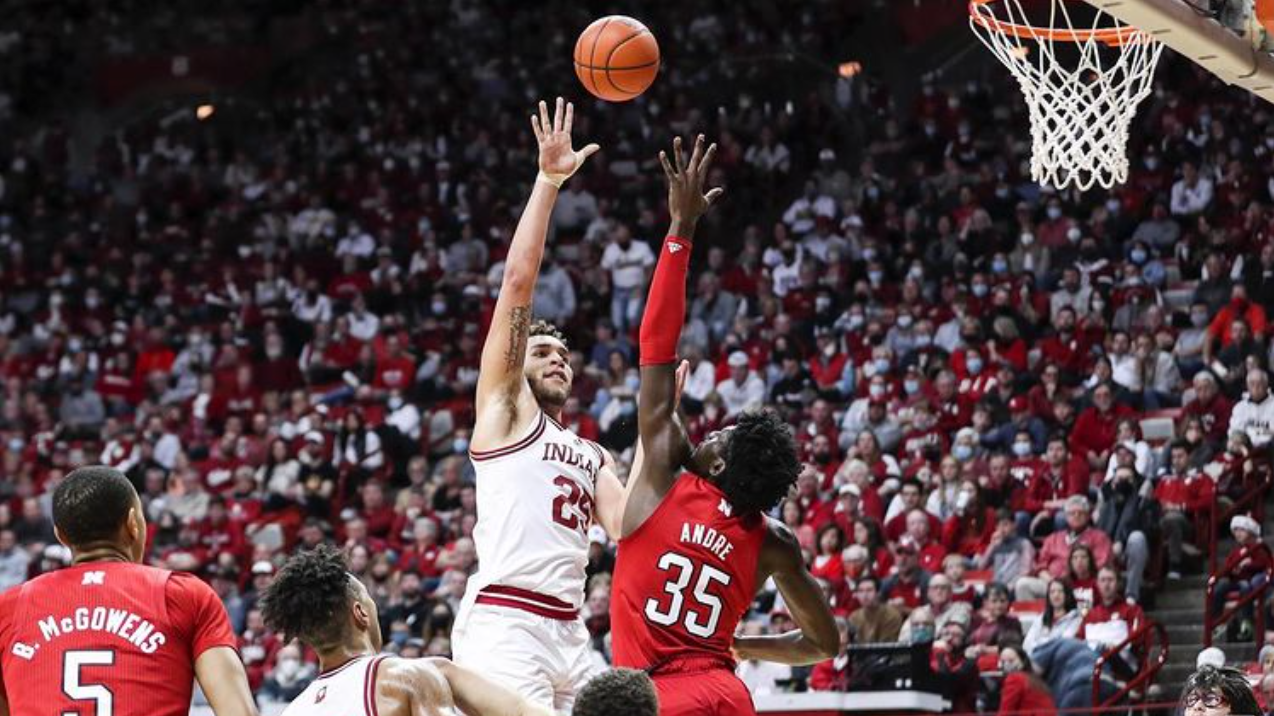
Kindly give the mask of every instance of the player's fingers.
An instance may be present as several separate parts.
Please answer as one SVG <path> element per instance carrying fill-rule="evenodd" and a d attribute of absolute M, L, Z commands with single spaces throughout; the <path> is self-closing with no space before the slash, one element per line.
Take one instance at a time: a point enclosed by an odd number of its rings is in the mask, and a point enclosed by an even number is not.
<path fill-rule="evenodd" d="M 556 98 L 553 125 L 553 129 L 554 133 L 563 131 L 565 118 L 564 101 L 560 96 Z"/>
<path fill-rule="evenodd" d="M 565 117 L 563 131 L 569 135 L 571 133 L 573 124 L 573 103 L 566 103 Z"/>
<path fill-rule="evenodd" d="M 548 113 L 547 103 L 542 100 L 539 103 L 539 109 L 540 125 L 546 136 L 552 131 L 552 123 Z"/>
<path fill-rule="evenodd" d="M 696 138 L 690 159 L 687 168 L 692 175 L 697 172 L 699 163 L 702 157 L 704 137 L 700 133 Z"/>
<path fill-rule="evenodd" d="M 668 159 L 666 152 L 660 150 L 659 155 L 659 159 L 665 172 L 666 176 L 670 182 L 674 181 L 676 178 L 676 174 Z"/>
<path fill-rule="evenodd" d="M 530 119 L 533 130 L 538 143 L 543 143 L 544 139 L 544 134 L 540 122 L 539 117 L 535 115 L 531 115 Z"/>
<path fill-rule="evenodd" d="M 701 188 L 705 179 L 717 149 L 717 145 L 713 143 L 706 150 L 698 166 L 698 173 Z"/>
<path fill-rule="evenodd" d="M 601 149 L 597 143 L 590 143 L 581 149 L 578 153 L 581 162 Z"/>
<path fill-rule="evenodd" d="M 724 189 L 720 187 L 716 187 L 709 191 L 705 196 L 705 198 L 709 205 L 713 204 L 724 192 Z"/>
<path fill-rule="evenodd" d="M 684 154 L 682 150 L 682 141 L 679 136 L 674 138 L 674 153 L 675 165 L 679 174 L 685 170 L 686 166 Z"/>

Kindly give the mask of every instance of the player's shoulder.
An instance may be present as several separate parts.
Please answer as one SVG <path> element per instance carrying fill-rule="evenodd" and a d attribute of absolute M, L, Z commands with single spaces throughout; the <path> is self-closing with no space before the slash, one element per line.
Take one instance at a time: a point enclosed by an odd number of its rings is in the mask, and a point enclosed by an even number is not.
<path fill-rule="evenodd" d="M 803 563 L 803 557 L 799 540 L 793 531 L 781 521 L 768 516 L 762 516 L 764 533 L 761 551 L 761 559 L 770 572 L 783 571 L 782 567 L 797 562 Z"/>
<path fill-rule="evenodd" d="M 453 700 L 446 671 L 453 666 L 449 659 L 423 658 L 411 659 L 392 656 L 381 657 L 374 671 L 378 698 L 397 703 L 420 699 L 430 706 L 450 706 Z"/>

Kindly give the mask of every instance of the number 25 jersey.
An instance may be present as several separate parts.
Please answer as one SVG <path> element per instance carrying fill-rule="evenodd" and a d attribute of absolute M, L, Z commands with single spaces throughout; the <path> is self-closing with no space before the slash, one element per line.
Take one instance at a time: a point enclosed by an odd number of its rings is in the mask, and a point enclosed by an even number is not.
<path fill-rule="evenodd" d="M 736 627 L 746 613 L 754 597 L 758 557 L 766 535 L 765 516 L 738 517 L 722 491 L 708 481 L 688 473 L 676 480 L 657 508 L 637 530 L 620 541 L 611 598 L 611 615 L 613 658 L 615 666 L 651 670 L 680 660 L 706 658 L 732 663 L 731 648 Z"/>
<path fill-rule="evenodd" d="M 206 650 L 221 646 L 235 648 L 236 640 L 224 607 L 212 589 L 194 576 L 130 563 L 106 561 L 87 563 L 48 573 L 0 595 L 0 672 L 11 713 L 16 715 L 131 716 L 184 716 L 190 709 L 196 659 Z"/>

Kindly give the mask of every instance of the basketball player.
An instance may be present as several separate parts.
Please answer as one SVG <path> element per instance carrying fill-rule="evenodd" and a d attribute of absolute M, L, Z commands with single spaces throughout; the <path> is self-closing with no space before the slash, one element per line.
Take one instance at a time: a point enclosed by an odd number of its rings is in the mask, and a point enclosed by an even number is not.
<path fill-rule="evenodd" d="M 659 155 L 669 182 L 670 229 L 654 273 L 640 333 L 641 375 L 638 417 L 643 463 L 635 469 L 624 513 L 611 601 L 614 665 L 648 670 L 657 688 L 661 716 L 755 713 L 747 687 L 736 677 L 732 650 L 737 657 L 800 665 L 830 659 L 839 649 L 839 636 L 824 595 L 805 567 L 797 539 L 784 525 L 765 516 L 793 486 L 800 468 L 790 428 L 773 412 L 744 413 L 733 427 L 715 433 L 693 448 L 676 413 L 678 373 L 675 354 L 685 313 L 685 282 L 697 222 L 723 190 L 717 187 L 704 194 L 704 182 L 716 145 L 706 149 L 700 135 L 687 162 L 679 139 L 674 140 L 674 166 L 664 152 Z M 758 587 L 772 576 L 799 629 L 782 635 L 734 638 L 736 627 L 747 611 Z M 691 474 L 677 478 L 684 464 Z"/>
<path fill-rule="evenodd" d="M 321 673 L 284 711 L 284 716 L 422 716 L 449 713 L 455 707 L 472 716 L 547 716 L 551 713 L 506 689 L 444 659 L 407 659 L 378 654 L 382 646 L 377 607 L 363 584 L 350 574 L 340 553 L 329 546 L 292 556 L 262 597 L 262 615 L 269 626 L 289 639 L 298 638 L 318 653 Z"/>
<path fill-rule="evenodd" d="M 531 306 L 550 216 L 560 187 L 598 147 L 590 144 L 578 152 L 571 147 L 572 106 L 559 99 L 551 122 L 544 102 L 531 122 L 539 148 L 539 173 L 512 240 L 490 330 L 483 349 L 476 398 L 476 421 L 471 440 L 471 454 L 476 474 L 478 521 L 473 534 L 478 556 L 478 572 L 470 578 L 453 632 L 453 649 L 458 664 L 477 670 L 542 705 L 569 712 L 576 692 L 597 670 L 589 649 L 589 634 L 578 613 L 584 599 L 589 527 L 595 518 L 614 537 L 622 515 L 623 489 L 607 451 L 564 428 L 558 421 L 573 384 L 568 350 L 559 331 L 544 323 L 531 323 Z"/>
<path fill-rule="evenodd" d="M 183 716 L 189 711 L 196 677 L 216 716 L 253 716 L 257 713 L 226 611 L 212 589 L 192 575 L 143 566 L 147 532 L 141 501 L 130 482 L 117 470 L 101 465 L 76 469 L 57 488 L 52 499 L 55 535 L 72 552 L 73 566 L 41 576 L 0 595 L 0 715 L 71 714 L 82 716 Z"/>

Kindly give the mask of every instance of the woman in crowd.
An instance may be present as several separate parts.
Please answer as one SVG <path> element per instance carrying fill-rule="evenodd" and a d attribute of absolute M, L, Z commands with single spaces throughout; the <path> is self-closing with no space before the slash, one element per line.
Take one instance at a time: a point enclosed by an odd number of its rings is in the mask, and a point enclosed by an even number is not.
<path fill-rule="evenodd" d="M 999 714 L 1018 716 L 1056 716 L 1058 710 L 1047 684 L 1035 673 L 1031 660 L 1025 650 L 1021 646 L 1011 645 L 1001 649 L 999 659 L 1000 670 L 1005 674 L 1001 688 Z"/>
<path fill-rule="evenodd" d="M 1028 654 L 1033 653 L 1036 648 L 1055 639 L 1075 638 L 1082 619 L 1073 590 L 1063 580 L 1055 580 L 1049 583 L 1045 608 L 1040 618 L 1032 624 L 1023 641 L 1023 647 Z"/>
<path fill-rule="evenodd" d="M 1092 550 L 1084 544 L 1077 544 L 1072 547 L 1068 560 L 1068 572 L 1066 580 L 1075 597 L 1076 601 L 1082 606 L 1092 606 L 1096 585 L 1097 567 Z"/>
<path fill-rule="evenodd" d="M 977 557 L 989 544 L 995 528 L 996 519 L 993 509 L 983 504 L 980 488 L 975 480 L 965 480 L 961 485 L 960 492 L 957 499 L 956 513 L 945 522 L 943 529 L 943 544 L 950 553 L 957 553 L 969 559 Z"/>
<path fill-rule="evenodd" d="M 844 579 L 844 574 L 841 553 L 845 546 L 844 541 L 844 535 L 836 524 L 828 523 L 818 533 L 817 545 L 818 552 L 811 564 L 811 575 L 832 584 L 837 584 Z"/>
<path fill-rule="evenodd" d="M 869 566 L 868 573 L 881 578 L 888 575 L 893 567 L 894 559 L 889 547 L 884 538 L 883 531 L 878 521 L 865 517 L 858 520 L 854 526 L 854 544 L 859 544 L 866 548 L 869 556 Z"/>

